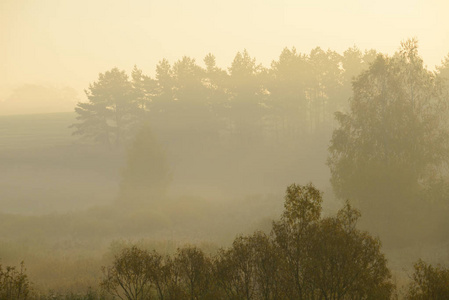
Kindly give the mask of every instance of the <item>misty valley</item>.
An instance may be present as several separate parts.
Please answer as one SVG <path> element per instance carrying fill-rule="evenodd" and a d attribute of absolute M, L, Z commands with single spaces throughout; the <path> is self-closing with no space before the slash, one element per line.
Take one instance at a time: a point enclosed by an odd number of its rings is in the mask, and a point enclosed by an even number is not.
<path fill-rule="evenodd" d="M 416 39 L 407 39 L 392 56 L 373 49 L 362 51 L 354 46 L 341 53 L 316 47 L 306 54 L 286 47 L 269 67 L 263 67 L 246 49 L 237 53 L 229 66 L 220 68 L 213 54 L 207 54 L 201 63 L 186 55 L 173 63 L 165 59 L 159 61 L 152 77 L 135 65 L 130 73 L 115 67 L 103 72 L 85 88 L 85 97 L 69 112 L 0 115 L 0 300 L 197 299 L 273 300 L 294 299 L 449 299 L 449 55 L 433 72 L 424 63 Z M 75 93 L 70 89 L 53 90 L 27 86 L 16 92 L 15 97 L 39 91 L 39 96 L 66 100 Z"/>

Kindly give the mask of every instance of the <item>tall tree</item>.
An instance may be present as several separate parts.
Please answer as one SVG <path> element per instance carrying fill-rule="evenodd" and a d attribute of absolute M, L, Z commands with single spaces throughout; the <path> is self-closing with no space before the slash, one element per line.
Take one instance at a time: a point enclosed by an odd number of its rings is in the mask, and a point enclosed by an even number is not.
<path fill-rule="evenodd" d="M 79 102 L 75 109 L 79 123 L 76 123 L 71 126 L 76 129 L 73 134 L 82 136 L 109 145 L 114 144 L 118 146 L 129 136 L 128 134 L 134 127 L 138 119 L 139 111 L 138 103 L 135 99 L 131 84 L 125 72 L 121 71 L 117 68 L 113 68 L 112 70 L 99 74 L 98 81 L 91 84 L 85 92 L 89 101 L 87 102 Z"/>
<path fill-rule="evenodd" d="M 174 95 L 176 102 L 177 113 L 175 117 L 181 124 L 184 128 L 188 128 L 197 131 L 201 126 L 201 121 L 205 122 L 208 116 L 209 109 L 208 108 L 206 94 L 206 88 L 203 83 L 204 71 L 201 67 L 197 65 L 194 59 L 185 56 L 173 65 Z"/>
<path fill-rule="evenodd" d="M 280 268 L 282 284 L 282 291 L 287 299 L 309 299 L 313 298 L 313 289 L 306 275 L 306 268 L 309 258 L 307 253 L 311 240 L 307 237 L 313 225 L 319 222 L 321 215 L 322 193 L 311 184 L 304 186 L 293 184 L 287 188 L 284 204 L 284 211 L 280 221 L 273 223 L 273 227 L 274 241 L 278 252 L 281 257 Z"/>
<path fill-rule="evenodd" d="M 131 74 L 131 82 L 133 90 L 133 96 L 139 107 L 142 115 L 143 115 L 151 109 L 151 102 L 157 93 L 156 88 L 157 88 L 157 84 L 155 80 L 143 74 L 142 70 L 137 68 L 135 65 Z"/>
<path fill-rule="evenodd" d="M 229 70 L 228 90 L 230 95 L 230 104 L 236 132 L 247 139 L 255 136 L 256 130 L 259 127 L 264 108 L 263 103 L 265 99 L 265 91 L 261 80 L 264 70 L 261 65 L 256 64 L 256 59 L 251 57 L 248 52 L 245 50 L 236 54 Z"/>
<path fill-rule="evenodd" d="M 365 232 L 358 230 L 356 226 L 360 213 L 347 203 L 338 213 L 335 217 L 321 218 L 322 193 L 311 184 L 304 186 L 293 184 L 287 188 L 287 192 L 284 204 L 285 209 L 281 219 L 273 224 L 273 231 L 275 250 L 278 254 L 279 267 L 278 268 L 280 291 L 285 299 L 390 299 L 393 289 L 390 272 L 387 267 L 385 258 L 380 249 L 381 245 L 379 240 Z"/>
<path fill-rule="evenodd" d="M 290 49 L 285 48 L 280 55 L 278 61 L 273 61 L 271 66 L 270 77 L 267 87 L 270 93 L 270 100 L 269 105 L 273 114 L 278 119 L 275 119 L 275 126 L 276 136 L 278 136 L 278 132 L 282 131 L 289 140 L 294 135 L 300 132 L 304 132 L 307 125 L 308 113 L 308 102 L 306 98 L 306 89 L 312 84 L 311 75 L 311 69 L 310 64 L 306 56 L 298 53 L 295 48 Z"/>
<path fill-rule="evenodd" d="M 330 124 L 332 114 L 339 109 L 341 105 L 338 100 L 341 99 L 335 96 L 339 94 L 342 84 L 342 71 L 340 67 L 341 60 L 341 56 L 333 50 L 324 51 L 319 46 L 310 52 L 309 59 L 312 69 L 312 74 L 313 82 L 308 91 L 308 98 L 310 102 L 310 107 L 309 111 L 310 115 L 310 127 L 314 130 L 320 129 L 325 123 Z"/>
<path fill-rule="evenodd" d="M 115 258 L 112 266 L 102 268 L 104 277 L 100 285 L 103 289 L 114 297 L 116 296 L 123 300 L 130 300 L 149 299 L 151 296 L 151 292 L 150 288 L 153 284 L 152 274 L 159 265 L 159 261 L 160 259 L 158 255 L 153 255 L 147 251 L 134 247 L 123 249 Z"/>
<path fill-rule="evenodd" d="M 221 121 L 223 123 L 222 127 L 229 129 L 230 116 L 229 112 L 230 108 L 228 101 L 228 96 L 226 87 L 226 83 L 228 79 L 228 75 L 226 71 L 220 68 L 216 64 L 216 60 L 215 56 L 210 53 L 204 58 L 204 62 L 206 66 L 203 82 L 206 90 L 205 92 L 206 94 L 207 104 L 213 116 L 217 121 Z"/>
<path fill-rule="evenodd" d="M 342 87 L 338 94 L 334 95 L 337 101 L 336 102 L 335 111 L 347 111 L 349 107 L 348 104 L 349 104 L 348 100 L 352 95 L 352 82 L 364 71 L 368 69 L 370 64 L 374 61 L 378 54 L 375 50 L 369 50 L 364 53 L 355 46 L 350 48 L 349 48 L 343 53 L 341 67 L 343 68 L 342 79 Z"/>
<path fill-rule="evenodd" d="M 381 252 L 381 245 L 380 240 L 363 231 L 358 230 L 356 226 L 360 213 L 347 203 L 339 212 L 336 217 L 325 218 L 312 225 L 307 236 L 308 241 L 306 253 L 308 258 L 305 262 L 304 273 L 319 299 L 391 299 L 394 286 L 391 281 L 391 274 L 387 266 L 386 258 Z"/>
<path fill-rule="evenodd" d="M 449 299 L 449 268 L 445 268 L 442 266 L 433 266 L 421 260 L 414 264 L 414 273 L 412 276 L 412 280 L 409 285 L 406 299 L 412 300 L 431 299 Z"/>
<path fill-rule="evenodd" d="M 156 82 L 157 80 L 156 94 L 153 98 L 152 109 L 152 113 L 166 113 L 171 110 L 171 106 L 173 105 L 174 97 L 174 88 L 173 69 L 168 60 L 164 59 L 157 64 L 156 69 Z"/>
<path fill-rule="evenodd" d="M 353 83 L 353 97 L 350 102 L 350 113 L 337 113 L 336 118 L 340 126 L 334 131 L 329 150 L 330 154 L 328 163 L 331 171 L 331 182 L 337 195 L 341 198 L 348 198 L 358 201 L 366 215 L 373 217 L 381 212 L 395 214 L 412 209 L 412 199 L 416 199 L 417 195 L 437 178 L 445 175 L 442 166 L 449 160 L 449 134 L 445 123 L 446 117 L 444 100 L 434 75 L 423 67 L 423 63 L 417 52 L 417 42 L 412 40 L 402 44 L 401 50 L 392 57 L 380 55 L 367 71 L 363 72 Z"/>

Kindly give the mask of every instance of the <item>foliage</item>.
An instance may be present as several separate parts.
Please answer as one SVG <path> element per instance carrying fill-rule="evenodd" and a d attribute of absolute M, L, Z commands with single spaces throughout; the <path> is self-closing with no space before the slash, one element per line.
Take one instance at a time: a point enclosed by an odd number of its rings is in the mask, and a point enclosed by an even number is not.
<path fill-rule="evenodd" d="M 396 123 L 400 122 L 398 109 L 408 107 L 400 104 L 411 100 L 415 105 L 415 115 L 423 116 L 422 103 L 427 98 L 438 99 L 433 73 L 426 70 L 417 52 L 417 44 L 414 40 L 402 43 L 402 50 L 392 57 L 384 56 L 384 68 L 380 60 L 374 62 L 378 54 L 374 49 L 363 52 L 354 46 L 340 54 L 331 50 L 325 51 L 317 46 L 308 54 L 300 53 L 295 49 L 284 48 L 278 59 L 273 61 L 270 68 L 264 68 L 245 50 L 236 54 L 230 66 L 224 70 L 216 66 L 214 55 L 208 54 L 204 59 L 205 67 L 200 66 L 193 58 L 185 56 L 171 64 L 168 60 L 162 59 L 157 65 L 154 79 L 146 75 L 136 67 L 131 71 L 131 81 L 124 72 L 116 68 L 99 75 L 98 81 L 91 84 L 86 92 L 89 101 L 85 103 L 80 102 L 76 109 L 79 122 L 73 125 L 76 134 L 104 143 L 120 143 L 132 136 L 136 129 L 135 125 L 141 118 L 160 119 L 197 133 L 206 130 L 210 136 L 226 135 L 240 142 L 254 141 L 269 138 L 285 141 L 298 140 L 301 135 L 313 133 L 328 133 L 334 126 L 334 112 L 340 112 L 337 122 L 342 126 L 348 122 L 342 112 L 348 108 L 348 99 L 354 91 L 354 98 L 350 110 L 359 112 L 387 101 L 386 119 L 396 119 Z M 437 68 L 439 77 L 446 78 L 447 59 Z M 404 123 L 414 121 L 406 110 Z M 414 127 L 418 128 L 428 121 L 427 117 Z M 370 112 L 382 116 L 382 110 L 377 109 Z M 433 114 L 425 107 L 426 116 Z M 385 93 L 379 95 L 381 87 Z M 355 128 L 359 125 L 351 124 Z"/>
<path fill-rule="evenodd" d="M 225 296 L 230 299 L 278 299 L 279 295 L 279 281 L 280 277 L 279 270 L 279 259 L 274 246 L 269 236 L 261 232 L 256 232 L 252 235 L 248 236 L 240 236 L 235 239 L 230 249 L 222 249 L 215 258 L 215 270 L 216 284 Z"/>
<path fill-rule="evenodd" d="M 348 297 L 352 299 L 390 299 L 394 287 L 390 280 L 391 275 L 386 263 L 386 259 L 380 250 L 381 244 L 379 240 L 370 236 L 367 232 L 363 232 L 356 229 L 356 223 L 359 215 L 347 202 L 345 207 L 339 211 L 337 217 L 325 218 L 311 228 L 307 238 L 311 240 L 306 251 L 309 258 L 305 265 L 304 274 L 308 279 L 317 294 L 325 299 L 344 299 Z"/>
<path fill-rule="evenodd" d="M 142 100 L 136 96 L 136 92 L 133 92 L 132 85 L 125 72 L 113 67 L 110 71 L 99 74 L 98 81 L 91 84 L 85 92 L 89 102 L 79 102 L 75 110 L 78 115 L 77 120 L 81 122 L 71 125 L 76 129 L 73 134 L 82 136 L 104 144 L 110 145 L 112 144 L 119 145 L 128 137 L 128 133 L 133 127 L 138 119 L 139 113 L 139 105 L 141 105 Z"/>
<path fill-rule="evenodd" d="M 231 247 L 220 249 L 216 255 L 211 257 L 198 248 L 189 246 L 180 248 L 174 256 L 163 257 L 155 252 L 151 253 L 134 247 L 124 249 L 121 255 L 116 257 L 112 267 L 106 268 L 103 286 L 117 295 L 122 295 L 126 289 L 136 289 L 159 299 L 244 299 L 249 300 L 268 299 L 391 299 L 394 288 L 384 255 L 381 252 L 381 242 L 366 232 L 358 230 L 356 226 L 360 213 L 348 203 L 333 217 L 321 218 L 321 192 L 311 184 L 304 186 L 293 184 L 287 188 L 285 200 L 285 210 L 280 221 L 274 223 L 271 236 L 260 231 L 248 236 L 240 236 L 235 239 Z M 125 299 L 139 299 L 135 294 Z M 124 257 L 132 263 L 122 263 Z"/>
<path fill-rule="evenodd" d="M 432 265 L 428 264 L 421 260 L 419 260 L 414 266 L 414 273 L 412 277 L 412 282 L 410 283 L 408 292 L 407 299 L 414 300 L 422 300 L 427 299 L 432 300 L 449 299 L 449 269 L 440 266 L 434 267 Z"/>
<path fill-rule="evenodd" d="M 98 81 L 91 84 L 86 92 L 88 102 L 78 104 L 75 110 L 80 122 L 72 125 L 76 129 L 74 133 L 101 143 L 119 144 L 131 137 L 135 131 L 135 123 L 144 118 L 155 120 L 160 118 L 187 129 L 199 132 L 207 130 L 210 136 L 221 134 L 227 134 L 241 143 L 275 136 L 277 140 L 288 141 L 297 138 L 300 134 L 315 132 L 319 129 L 329 130 L 333 123 L 332 114 L 345 106 L 350 88 L 350 79 L 366 67 L 372 53 L 368 52 L 364 55 L 357 49 L 350 49 L 342 56 L 331 50 L 325 51 L 318 47 L 307 54 L 298 53 L 295 48 L 283 50 L 278 60 L 273 61 L 270 70 L 261 66 L 246 50 L 236 53 L 231 65 L 225 70 L 216 66 L 214 55 L 208 54 L 204 59 L 205 67 L 198 65 L 194 58 L 185 56 L 172 64 L 164 58 L 157 65 L 154 79 L 146 75 L 135 66 L 131 73 L 131 81 L 123 71 L 116 68 L 99 75 Z"/>
<path fill-rule="evenodd" d="M 112 266 L 103 268 L 104 278 L 101 284 L 102 288 L 107 292 L 122 299 L 133 300 L 138 300 L 148 298 L 151 292 L 148 287 L 151 281 L 150 270 L 157 264 L 159 260 L 157 255 L 152 256 L 151 254 L 134 246 L 134 247 L 123 249 L 121 253 L 116 257 Z"/>
<path fill-rule="evenodd" d="M 187 246 L 179 249 L 173 261 L 173 265 L 179 275 L 178 287 L 182 292 L 184 299 L 214 299 L 214 291 L 212 271 L 212 264 L 211 260 L 203 251 L 196 247 Z"/>
<path fill-rule="evenodd" d="M 225 250 L 221 250 L 216 261 L 216 274 L 217 282 L 223 291 L 228 299 L 254 299 L 256 291 L 255 274 L 254 262 L 256 258 L 256 254 L 253 250 L 247 238 L 243 237 L 239 237 L 235 239 L 231 248 Z"/>
<path fill-rule="evenodd" d="M 386 259 L 380 251 L 380 241 L 372 237 L 367 233 L 356 229 L 356 224 L 360 213 L 352 208 L 348 203 L 338 213 L 336 217 L 320 218 L 322 201 L 321 193 L 310 183 L 306 186 L 292 185 L 288 187 L 285 202 L 285 210 L 281 220 L 273 225 L 274 242 L 280 255 L 281 290 L 287 299 L 354 299 L 389 299 L 392 293 L 393 286 L 390 280 L 391 275 L 386 265 Z"/>
<path fill-rule="evenodd" d="M 403 211 L 404 206 L 414 207 L 411 199 L 417 199 L 427 187 L 432 186 L 435 180 L 445 176 L 444 166 L 449 160 L 449 134 L 446 124 L 446 106 L 439 81 L 435 80 L 435 75 L 427 70 L 418 54 L 416 40 L 410 40 L 403 43 L 400 51 L 391 57 L 379 55 L 366 71 L 359 75 L 353 83 L 353 97 L 350 101 L 350 113 L 337 113 L 336 118 L 339 124 L 338 128 L 334 130 L 329 150 L 330 154 L 328 162 L 331 172 L 331 182 L 337 196 L 343 199 L 354 199 L 368 215 L 377 215 L 382 211 L 387 211 L 393 214 Z"/>
<path fill-rule="evenodd" d="M 22 262 L 19 270 L 15 267 L 8 266 L 4 267 L 0 264 L 0 300 L 23 300 L 28 299 L 31 291 L 30 283 L 28 277 L 25 272 L 24 262 Z"/>
<path fill-rule="evenodd" d="M 446 55 L 442 61 L 440 66 L 437 66 L 437 75 L 445 80 L 449 80 L 449 54 L 447 55 Z"/>
<path fill-rule="evenodd" d="M 280 221 L 273 223 L 273 231 L 276 248 L 282 258 L 281 262 L 282 284 L 282 290 L 286 298 L 292 298 L 305 299 L 312 296 L 311 288 L 305 276 L 306 261 L 308 260 L 307 252 L 308 244 L 311 240 L 307 238 L 311 226 L 320 220 L 322 197 L 321 193 L 311 184 L 304 186 L 293 184 L 287 188 L 284 204 L 284 212 Z"/>

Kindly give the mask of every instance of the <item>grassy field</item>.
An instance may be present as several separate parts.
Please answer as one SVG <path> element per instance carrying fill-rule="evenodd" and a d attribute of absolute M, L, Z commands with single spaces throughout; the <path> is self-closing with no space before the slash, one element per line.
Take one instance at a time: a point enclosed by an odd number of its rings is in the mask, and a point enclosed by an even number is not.
<path fill-rule="evenodd" d="M 229 244 L 236 235 L 248 233 L 258 229 L 269 230 L 273 219 L 278 218 L 283 208 L 283 197 L 286 186 L 294 182 L 304 184 L 311 181 L 324 192 L 324 214 L 334 213 L 341 204 L 333 198 L 329 182 L 329 171 L 325 164 L 329 136 L 308 137 L 287 145 L 258 144 L 251 147 L 224 142 L 219 140 L 205 145 L 202 137 L 182 130 L 175 124 L 153 123 L 154 132 L 166 149 L 173 176 L 173 180 L 168 195 L 136 211 L 115 205 L 120 179 L 120 171 L 125 163 L 125 148 L 109 150 L 104 147 L 83 142 L 73 135 L 69 125 L 75 122 L 74 112 L 34 115 L 0 116 L 0 263 L 18 265 L 24 259 L 31 279 L 39 290 L 84 291 L 90 286 L 96 286 L 101 275 L 101 266 L 109 263 L 117 243 L 141 242 L 150 247 L 162 247 L 167 254 L 183 243 L 194 243 L 212 249 Z M 407 271 L 418 257 L 439 260 L 448 255 L 441 247 L 429 245 L 425 247 L 391 248 L 386 250 L 400 286 L 407 281 Z"/>
<path fill-rule="evenodd" d="M 285 146 L 260 143 L 255 145 L 241 145 L 217 139 L 211 141 L 206 138 L 210 133 L 190 132 L 178 124 L 167 124 L 162 121 L 153 121 L 154 132 L 166 150 L 173 177 L 168 195 L 136 211 L 114 205 L 120 180 L 120 170 L 124 166 L 126 149 L 111 149 L 84 142 L 73 136 L 69 125 L 75 122 L 75 113 L 54 113 L 37 115 L 0 116 L 0 259 L 3 264 L 17 265 L 24 259 L 31 278 L 41 290 L 64 290 L 81 291 L 91 285 L 96 286 L 101 275 L 101 266 L 109 261 L 106 257 L 115 241 L 143 241 L 152 245 L 180 245 L 184 243 L 206 244 L 213 248 L 230 243 L 236 235 L 248 233 L 258 229 L 269 230 L 273 219 L 278 217 L 283 208 L 283 197 L 286 186 L 294 182 L 305 184 L 311 180 L 325 192 L 325 211 L 334 211 L 340 205 L 332 197 L 328 181 L 329 173 L 325 164 L 328 136 L 301 140 Z"/>

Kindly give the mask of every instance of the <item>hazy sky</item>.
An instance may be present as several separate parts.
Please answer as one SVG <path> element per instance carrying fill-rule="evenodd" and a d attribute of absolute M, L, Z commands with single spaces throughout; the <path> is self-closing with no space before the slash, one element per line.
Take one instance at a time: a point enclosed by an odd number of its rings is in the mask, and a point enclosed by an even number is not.
<path fill-rule="evenodd" d="M 185 55 L 192 56 L 202 63 L 203 57 L 210 52 L 216 55 L 219 66 L 228 67 L 236 52 L 245 48 L 263 64 L 268 67 L 272 60 L 277 58 L 284 47 L 294 46 L 301 52 L 308 52 L 317 46 L 342 52 L 349 47 L 355 45 L 362 49 L 373 48 L 383 52 L 392 53 L 399 47 L 400 41 L 410 37 L 418 37 L 420 44 L 420 52 L 428 66 L 433 69 L 449 51 L 449 0 L 274 0 L 192 0 L 188 1 L 172 0 L 113 1 L 107 0 L 0 0 L 0 96 L 4 96 L 10 89 L 23 83 L 41 83 L 73 86 L 81 92 L 91 82 L 96 80 L 99 72 L 103 72 L 115 66 L 130 71 L 135 63 L 148 74 L 153 74 L 157 62 L 164 57 L 173 62 Z"/>

